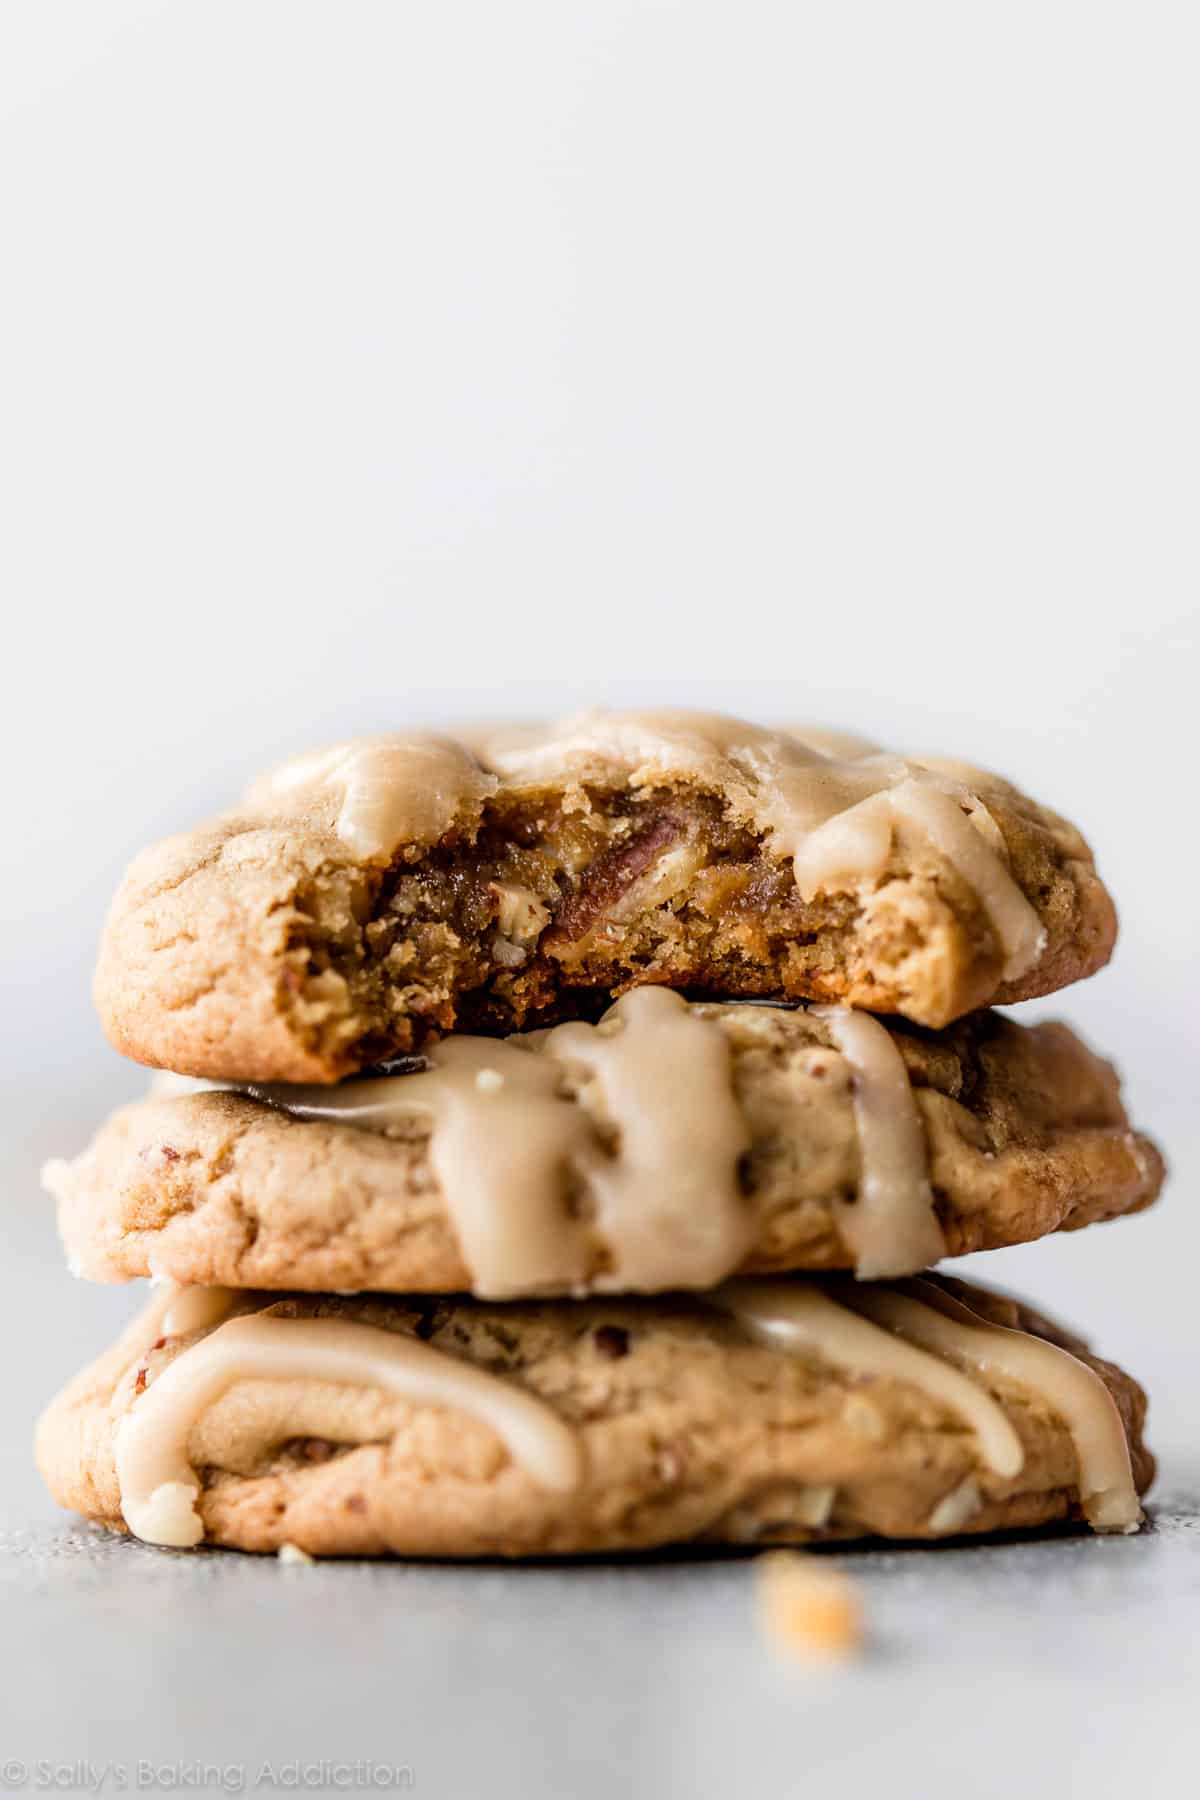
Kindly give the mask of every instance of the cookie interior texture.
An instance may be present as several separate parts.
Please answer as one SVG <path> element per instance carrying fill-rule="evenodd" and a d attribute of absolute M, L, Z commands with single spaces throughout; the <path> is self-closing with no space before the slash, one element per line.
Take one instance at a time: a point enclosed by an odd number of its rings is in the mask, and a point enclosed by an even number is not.
<path fill-rule="evenodd" d="M 373 1388 L 303 1378 L 238 1381 L 198 1415 L 187 1444 L 207 1542 L 263 1552 L 291 1543 L 314 1553 L 505 1557 L 646 1549 L 673 1543 L 769 1544 L 833 1541 L 864 1536 L 923 1538 L 1035 1526 L 1079 1517 L 1079 1459 L 1064 1424 L 1037 1391 L 993 1373 L 984 1384 L 1020 1441 L 1021 1467 L 1007 1478 L 984 1466 L 976 1438 L 945 1402 L 906 1380 L 855 1377 L 818 1354 L 791 1354 L 761 1341 L 737 1318 L 695 1299 L 613 1300 L 494 1307 L 468 1301 L 231 1295 L 234 1316 L 269 1308 L 268 1317 L 360 1321 L 433 1347 L 531 1395 L 579 1437 L 583 1478 L 569 1495 L 539 1486 L 488 1425 L 451 1407 L 414 1404 Z M 119 1529 L 123 1523 L 115 1450 L 119 1429 L 146 1389 L 209 1334 L 163 1335 L 165 1301 L 159 1300 L 54 1402 L 38 1427 L 39 1464 L 57 1500 Z M 1139 1493 L 1152 1479 L 1153 1461 L 1142 1440 L 1145 1397 L 1132 1378 L 1090 1354 L 1079 1340 L 1002 1295 L 944 1280 L 939 1285 L 987 1322 L 1021 1328 L 1068 1349 L 1100 1377 L 1116 1405 Z"/>
<path fill-rule="evenodd" d="M 401 842 L 373 855 L 349 847 L 327 793 L 266 786 L 245 812 L 154 848 L 135 862 L 111 910 L 95 990 L 107 1031 L 119 1049 L 155 1066 L 221 1079 L 331 1081 L 451 1030 L 504 1032 L 598 1011 L 613 995 L 639 983 L 667 984 L 689 994 L 829 1000 L 940 1026 L 978 1006 L 1047 993 L 1100 967 L 1111 953 L 1116 916 L 1079 832 L 996 777 L 973 772 L 969 804 L 983 807 L 996 858 L 1037 917 L 1043 948 L 1017 978 L 1006 976 L 1006 952 L 979 891 L 921 828 L 902 816 L 890 823 L 887 853 L 869 879 L 803 897 L 774 827 L 781 793 L 725 757 L 674 754 L 671 735 L 635 769 L 612 753 L 579 754 L 548 775 L 506 780 L 487 772 L 504 758 L 483 748 L 447 817 L 422 818 L 435 841 Z"/>
<path fill-rule="evenodd" d="M 181 1281 L 283 1289 L 470 1292 L 474 1278 L 430 1158 L 430 1120 L 410 1117 L 391 1137 L 323 1121 L 298 1120 L 273 1105 L 232 1092 L 201 1093 L 136 1103 L 116 1114 L 81 1158 L 51 1171 L 65 1244 L 75 1266 L 92 1279 L 117 1280 L 154 1273 Z M 950 1255 L 1012 1244 L 1138 1210 L 1152 1202 L 1164 1178 L 1161 1158 L 1151 1141 L 1130 1129 L 1114 1070 L 1061 1024 L 1024 1027 L 997 1013 L 980 1013 L 938 1034 L 890 1020 L 887 1027 L 907 1071 L 926 1147 L 933 1207 Z M 730 1048 L 730 1081 L 749 1136 L 737 1173 L 750 1225 L 742 1272 L 853 1267 L 847 1220 L 860 1192 L 864 1164 L 855 1116 L 854 1072 L 819 1017 L 802 1010 L 712 1004 L 697 1010 L 718 1026 Z M 593 1086 L 567 1068 L 563 1087 L 584 1109 L 597 1106 Z M 606 1268 L 604 1236 L 596 1231 L 589 1279 Z M 578 1208 L 587 1200 L 563 1173 L 562 1206 Z"/>

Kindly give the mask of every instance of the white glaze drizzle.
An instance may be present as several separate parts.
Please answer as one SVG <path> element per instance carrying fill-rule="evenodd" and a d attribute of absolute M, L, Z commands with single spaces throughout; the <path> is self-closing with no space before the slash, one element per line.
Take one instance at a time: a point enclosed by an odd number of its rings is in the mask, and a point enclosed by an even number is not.
<path fill-rule="evenodd" d="M 581 1480 L 582 1454 L 577 1434 L 546 1406 L 511 1380 L 502 1380 L 410 1336 L 361 1323 L 318 1318 L 292 1319 L 254 1315 L 232 1319 L 173 1360 L 148 1386 L 122 1420 L 116 1438 L 116 1465 L 123 1515 L 134 1534 L 150 1542 L 185 1548 L 203 1541 L 204 1525 L 195 1504 L 201 1484 L 188 1459 L 188 1439 L 197 1420 L 224 1392 L 240 1381 L 304 1379 L 377 1388 L 415 1404 L 458 1408 L 490 1426 L 539 1488 L 567 1493 Z"/>
<path fill-rule="evenodd" d="M 853 1102 L 860 1153 L 860 1175 L 857 1198 L 852 1204 L 839 1199 L 834 1206 L 840 1229 L 855 1254 L 855 1274 L 862 1280 L 904 1275 L 929 1267 L 945 1254 L 945 1242 L 933 1208 L 924 1131 L 903 1058 L 887 1029 L 869 1014 L 831 1005 L 809 1007 L 809 1015 L 822 1021 L 853 1072 Z"/>

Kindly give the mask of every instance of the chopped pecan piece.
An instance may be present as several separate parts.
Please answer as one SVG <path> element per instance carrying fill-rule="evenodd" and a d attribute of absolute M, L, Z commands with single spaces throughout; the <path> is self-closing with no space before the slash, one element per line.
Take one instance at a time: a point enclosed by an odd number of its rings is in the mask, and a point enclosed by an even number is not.
<path fill-rule="evenodd" d="M 550 950 L 575 943 L 593 929 L 603 915 L 617 904 L 637 880 L 647 872 L 662 853 L 681 839 L 686 829 L 683 821 L 673 814 L 664 813 L 631 839 L 601 854 L 584 872 L 579 884 L 567 896 L 541 940 L 541 949 Z"/>

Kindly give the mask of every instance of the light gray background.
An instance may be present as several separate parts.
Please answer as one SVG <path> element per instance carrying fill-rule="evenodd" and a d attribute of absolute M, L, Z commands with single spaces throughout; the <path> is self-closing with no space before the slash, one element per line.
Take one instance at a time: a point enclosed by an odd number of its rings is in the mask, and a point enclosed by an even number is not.
<path fill-rule="evenodd" d="M 821 1780 L 857 1792 L 919 1752 L 927 1792 L 947 1791 L 969 1758 L 999 1793 L 1028 1734 L 1046 1781 L 1086 1771 L 1090 1793 L 1118 1790 L 1148 1742 L 1178 1737 L 1197 1621 L 1189 1526 L 1133 1546 L 1074 1544 L 862 1562 L 892 1650 L 849 1686 L 811 1688 L 753 1652 L 741 1564 L 537 1574 L 319 1570 L 307 1591 L 271 1567 L 95 1551 L 63 1529 L 26 1469 L 34 1409 L 131 1309 L 131 1294 L 86 1291 L 62 1273 L 35 1172 L 142 1082 L 105 1049 L 86 996 L 97 925 L 125 858 L 144 841 L 221 805 L 266 758 L 339 732 L 426 720 L 665 700 L 848 724 L 890 741 L 991 761 L 1083 822 L 1122 904 L 1124 934 L 1114 968 L 1051 1004 L 1119 1058 L 1137 1115 L 1165 1139 L 1176 1170 L 1170 1202 L 1152 1218 L 991 1258 L 986 1269 L 1084 1325 L 1150 1381 L 1169 1490 L 1191 1481 L 1196 1353 L 1196 676 L 1200 264 L 1196 228 L 1198 18 L 1190 5 L 579 3 L 12 0 L 0 12 L 0 582 L 5 614 L 3 926 L 6 1299 L 0 1425 L 9 1589 L 2 1708 L 29 1709 L 20 1755 L 82 1754 L 89 1738 L 133 1763 L 155 1713 L 155 1747 L 342 1755 L 395 1738 L 424 1791 L 583 1791 L 616 1775 L 649 1791 L 776 1790 L 820 1749 Z"/>

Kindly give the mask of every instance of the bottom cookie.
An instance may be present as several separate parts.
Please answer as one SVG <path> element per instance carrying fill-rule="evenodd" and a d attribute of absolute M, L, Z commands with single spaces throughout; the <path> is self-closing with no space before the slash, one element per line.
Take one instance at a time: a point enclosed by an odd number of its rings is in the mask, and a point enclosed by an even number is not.
<path fill-rule="evenodd" d="M 843 1278 L 741 1281 L 703 1297 L 487 1305 L 467 1300 L 275 1295 L 200 1288 L 169 1290 L 51 1404 L 38 1426 L 37 1461 L 61 1504 L 152 1541 L 181 1547 L 204 1542 L 269 1553 L 289 1544 L 317 1555 L 528 1556 L 646 1549 L 678 1543 L 773 1544 L 878 1537 L 928 1539 L 1085 1519 L 1098 1530 L 1135 1530 L 1154 1465 L 1141 1437 L 1146 1398 L 1134 1380 L 1016 1301 L 953 1279 L 858 1284 Z"/>

